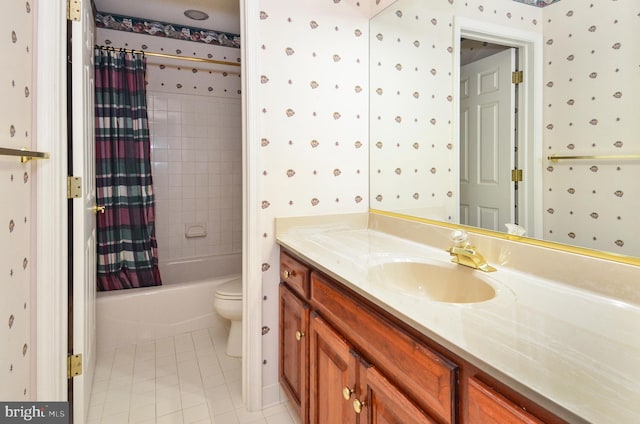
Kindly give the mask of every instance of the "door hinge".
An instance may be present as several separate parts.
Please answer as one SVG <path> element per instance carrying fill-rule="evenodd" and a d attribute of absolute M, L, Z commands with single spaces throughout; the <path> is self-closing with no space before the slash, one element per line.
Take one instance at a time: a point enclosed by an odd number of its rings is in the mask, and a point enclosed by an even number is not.
<path fill-rule="evenodd" d="M 523 71 L 515 71 L 513 72 L 512 73 L 512 83 L 514 84 L 518 84 L 523 83 L 524 80 L 523 75 Z"/>
<path fill-rule="evenodd" d="M 67 370 L 68 368 L 67 376 L 69 380 L 74 377 L 82 374 L 82 354 L 76 354 L 74 355 L 68 355 L 67 360 Z"/>
<path fill-rule="evenodd" d="M 511 181 L 514 182 L 522 182 L 523 180 L 523 170 L 521 169 L 515 169 L 511 171 Z"/>
<path fill-rule="evenodd" d="M 74 21 L 80 21 L 81 19 L 81 0 L 67 0 L 67 20 Z"/>
<path fill-rule="evenodd" d="M 78 198 L 82 197 L 82 184 L 81 177 L 67 176 L 67 198 L 70 199 Z"/>

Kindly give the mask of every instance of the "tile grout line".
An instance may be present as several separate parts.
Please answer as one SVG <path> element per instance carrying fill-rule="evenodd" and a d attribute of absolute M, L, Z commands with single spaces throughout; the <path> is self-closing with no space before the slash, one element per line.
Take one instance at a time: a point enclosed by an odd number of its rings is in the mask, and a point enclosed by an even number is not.
<path fill-rule="evenodd" d="M 99 352 L 96 367 L 100 380 L 95 380 L 92 390 L 92 397 L 100 392 L 101 402 L 90 401 L 88 424 L 109 423 L 123 424 L 125 415 L 128 422 L 142 424 L 171 422 L 188 423 L 187 419 L 192 416 L 196 423 L 231 424 L 230 419 L 236 424 L 298 424 L 287 404 L 283 402 L 281 410 L 273 414 L 265 415 L 265 411 L 249 412 L 242 405 L 241 389 L 237 394 L 238 359 L 224 357 L 224 335 L 213 332 L 220 329 L 211 328 L 199 330 L 135 345 L 122 347 L 109 352 Z M 216 401 L 210 395 L 223 389 L 222 401 L 231 407 L 218 413 L 213 406 Z M 117 404 L 119 399 L 126 400 L 129 408 L 110 414 L 105 409 L 106 404 Z M 151 402 L 144 401 L 144 393 L 150 396 L 153 392 L 153 415 L 134 412 L 146 408 L 150 408 Z M 176 394 L 178 399 L 170 399 L 166 404 L 157 396 L 166 387 L 168 393 Z M 215 360 L 219 373 L 209 374 L 207 360 Z M 202 396 L 203 403 L 197 402 L 197 397 L 190 400 L 197 403 L 186 407 L 184 402 L 190 395 Z M 126 368 L 126 374 L 114 373 L 118 366 Z M 219 384 L 211 385 L 211 376 L 217 376 Z M 146 365 L 153 362 L 153 372 L 149 371 Z M 146 391 L 140 388 L 146 385 L 154 388 Z M 170 383 L 166 386 L 158 380 L 164 379 Z M 177 402 L 178 409 L 173 409 L 176 405 L 169 402 Z M 179 362 L 179 357 L 187 358 Z M 203 413 L 206 408 L 206 419 Z"/>

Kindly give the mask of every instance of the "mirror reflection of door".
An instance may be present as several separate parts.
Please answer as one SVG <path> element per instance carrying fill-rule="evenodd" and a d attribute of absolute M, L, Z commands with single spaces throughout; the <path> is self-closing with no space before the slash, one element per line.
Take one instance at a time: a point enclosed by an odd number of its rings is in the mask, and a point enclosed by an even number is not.
<path fill-rule="evenodd" d="M 505 231 L 505 223 L 518 223 L 517 204 L 517 185 L 512 182 L 511 170 L 517 168 L 516 109 L 516 84 L 512 84 L 512 71 L 516 69 L 517 49 L 466 39 L 461 41 L 460 100 L 460 223 L 497 231 Z"/>

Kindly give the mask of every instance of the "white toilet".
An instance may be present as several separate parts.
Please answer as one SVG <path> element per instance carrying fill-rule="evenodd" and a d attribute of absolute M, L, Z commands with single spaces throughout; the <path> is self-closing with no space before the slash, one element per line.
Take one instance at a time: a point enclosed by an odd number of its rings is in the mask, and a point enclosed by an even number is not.
<path fill-rule="evenodd" d="M 229 332 L 226 350 L 226 354 L 233 357 L 242 357 L 242 315 L 243 311 L 242 298 L 242 279 L 238 278 L 225 283 L 219 286 L 215 294 L 214 305 L 215 311 L 223 318 L 230 320 L 231 326 Z"/>

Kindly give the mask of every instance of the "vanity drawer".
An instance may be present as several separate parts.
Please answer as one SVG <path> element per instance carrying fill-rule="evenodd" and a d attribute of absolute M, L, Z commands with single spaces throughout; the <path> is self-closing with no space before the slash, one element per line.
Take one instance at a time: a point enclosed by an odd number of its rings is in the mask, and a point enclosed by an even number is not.
<path fill-rule="evenodd" d="M 469 423 L 503 423 L 526 424 L 542 424 L 544 423 L 487 385 L 475 378 L 468 379 L 468 409 L 467 414 Z"/>
<path fill-rule="evenodd" d="M 457 410 L 455 400 L 457 373 L 457 366 L 428 347 L 373 309 L 366 301 L 320 274 L 311 272 L 311 302 L 316 306 L 316 310 L 322 315 L 348 339 L 364 357 L 382 371 L 404 394 L 432 416 L 440 421 L 448 423 L 456 422 Z"/>
<path fill-rule="evenodd" d="M 280 257 L 280 275 L 281 281 L 286 283 L 295 291 L 304 298 L 308 298 L 309 286 L 309 274 L 310 272 L 308 267 L 284 252 L 281 252 Z"/>

